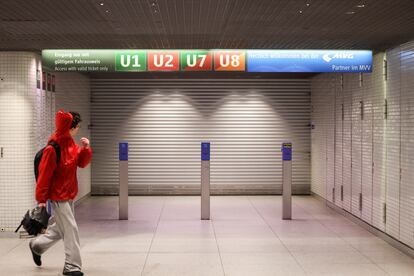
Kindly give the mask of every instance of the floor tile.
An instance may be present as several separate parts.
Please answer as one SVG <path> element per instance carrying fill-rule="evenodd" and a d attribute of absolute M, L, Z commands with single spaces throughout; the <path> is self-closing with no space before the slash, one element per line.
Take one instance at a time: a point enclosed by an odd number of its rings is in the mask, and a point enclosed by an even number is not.
<path fill-rule="evenodd" d="M 85 200 L 76 208 L 76 216 L 79 227 L 83 262 L 83 269 L 88 276 L 103 275 L 140 275 L 144 271 L 143 275 L 196 275 L 252 275 L 256 276 L 269 275 L 360 275 L 364 276 L 375 275 L 414 275 L 414 260 L 312 197 L 306 196 L 293 196 L 293 220 L 281 220 L 281 196 L 220 196 L 211 198 L 212 219 L 208 221 L 200 221 L 200 196 L 175 197 L 129 197 L 129 220 L 122 221 L 118 220 L 118 197 L 92 197 Z M 0 238 L 0 259 L 1 275 L 61 275 L 65 257 L 62 240 L 42 256 L 43 267 L 35 267 L 28 246 L 29 240 L 9 236 Z"/>
<path fill-rule="evenodd" d="M 219 254 L 196 254 L 192 253 L 186 254 L 167 254 L 151 253 L 148 257 L 147 262 L 145 266 L 143 275 L 154 275 L 182 276 L 186 275 L 191 276 L 197 275 L 206 276 L 224 275 Z"/>

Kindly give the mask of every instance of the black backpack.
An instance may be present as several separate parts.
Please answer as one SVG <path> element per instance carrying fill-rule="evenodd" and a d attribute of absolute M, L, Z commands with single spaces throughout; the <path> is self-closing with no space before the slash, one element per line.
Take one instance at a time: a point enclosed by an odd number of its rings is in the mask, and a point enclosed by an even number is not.
<path fill-rule="evenodd" d="M 48 225 L 48 223 L 50 216 L 47 212 L 46 208 L 42 207 L 35 207 L 34 209 L 30 210 L 27 211 L 18 227 L 15 231 L 17 233 L 21 226 L 25 229 L 28 234 L 36 236 L 40 233 L 45 233 L 45 231 Z"/>
<path fill-rule="evenodd" d="M 38 179 L 39 173 L 39 167 L 43 153 L 44 149 L 49 145 L 53 146 L 54 150 L 55 148 L 56 156 L 56 160 L 58 165 L 60 158 L 60 146 L 54 141 L 52 141 L 48 143 L 48 145 L 37 152 L 34 159 L 34 170 L 36 182 L 36 184 Z"/>

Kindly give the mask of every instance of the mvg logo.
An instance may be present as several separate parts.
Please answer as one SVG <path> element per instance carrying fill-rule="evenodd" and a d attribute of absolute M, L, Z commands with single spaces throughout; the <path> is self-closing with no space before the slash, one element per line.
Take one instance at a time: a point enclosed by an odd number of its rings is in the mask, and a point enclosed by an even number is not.
<path fill-rule="evenodd" d="M 327 54 L 323 55 L 323 59 L 327 62 L 329 63 L 332 59 L 353 59 L 354 57 L 354 55 L 349 53 L 338 53 L 336 54 Z"/>

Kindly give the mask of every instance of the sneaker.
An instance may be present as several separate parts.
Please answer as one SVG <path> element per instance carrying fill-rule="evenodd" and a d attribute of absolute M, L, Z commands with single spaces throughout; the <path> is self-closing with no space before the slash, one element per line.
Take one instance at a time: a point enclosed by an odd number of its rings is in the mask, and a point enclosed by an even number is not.
<path fill-rule="evenodd" d="M 64 270 L 63 275 L 79 276 L 83 276 L 84 275 L 83 272 L 79 271 L 67 271 L 65 272 Z"/>
<path fill-rule="evenodd" d="M 32 248 L 31 243 L 30 241 L 29 243 L 29 247 L 31 251 L 34 263 L 38 266 L 41 266 L 42 264 L 41 260 L 41 256 L 35 253 Z"/>

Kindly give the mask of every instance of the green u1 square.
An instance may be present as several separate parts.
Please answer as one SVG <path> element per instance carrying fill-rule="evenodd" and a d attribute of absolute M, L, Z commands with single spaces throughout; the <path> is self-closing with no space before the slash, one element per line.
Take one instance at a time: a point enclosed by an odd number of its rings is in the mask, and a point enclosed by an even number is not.
<path fill-rule="evenodd" d="M 115 54 L 115 71 L 122 72 L 132 72 L 147 71 L 147 58 L 146 51 L 138 51 L 131 50 L 127 51 L 117 52 Z"/>

